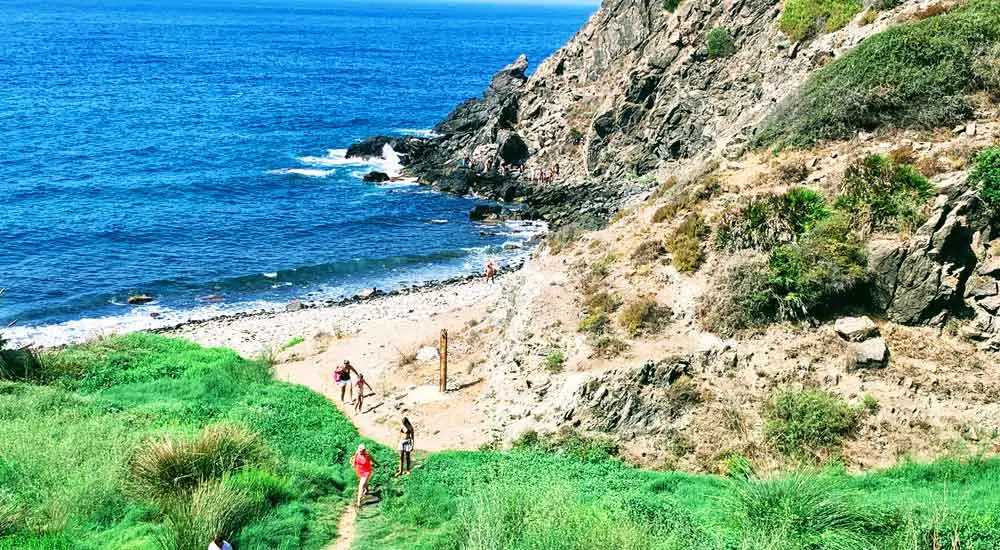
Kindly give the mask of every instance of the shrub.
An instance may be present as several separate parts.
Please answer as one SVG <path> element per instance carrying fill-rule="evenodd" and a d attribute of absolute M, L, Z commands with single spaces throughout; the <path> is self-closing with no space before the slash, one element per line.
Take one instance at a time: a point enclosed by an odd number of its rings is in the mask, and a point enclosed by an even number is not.
<path fill-rule="evenodd" d="M 584 332 L 599 335 L 603 333 L 607 328 L 610 322 L 608 315 L 605 311 L 597 311 L 582 319 L 578 328 L 579 332 Z"/>
<path fill-rule="evenodd" d="M 580 145 L 583 141 L 584 135 L 579 129 L 575 128 L 571 128 L 568 133 L 567 138 L 567 143 L 571 145 Z"/>
<path fill-rule="evenodd" d="M 585 296 L 583 304 L 586 309 L 591 313 L 605 312 L 609 314 L 614 312 L 622 305 L 622 300 L 620 296 L 616 294 L 612 294 L 605 291 L 589 294 Z"/>
<path fill-rule="evenodd" d="M 419 355 L 419 348 L 415 346 L 403 349 L 396 347 L 395 349 L 397 357 L 394 365 L 398 368 L 403 368 L 416 363 Z"/>
<path fill-rule="evenodd" d="M 804 40 L 825 32 L 832 32 L 845 26 L 858 13 L 862 10 L 863 4 L 858 0 L 786 0 L 779 24 L 782 31 L 796 41 Z"/>
<path fill-rule="evenodd" d="M 6 343 L 0 335 L 0 379 L 30 381 L 42 381 L 44 377 L 43 365 L 38 355 L 31 348 L 9 349 L 5 348 Z"/>
<path fill-rule="evenodd" d="M 296 336 L 288 341 L 282 346 L 282 350 L 286 350 L 296 346 L 304 342 L 304 337 L 300 336 Z"/>
<path fill-rule="evenodd" d="M 701 298 L 698 309 L 707 330 L 728 334 L 741 329 L 774 321 L 802 319 L 808 317 L 827 318 L 859 301 L 867 278 L 866 258 L 863 245 L 851 232 L 848 220 L 842 216 L 834 216 L 817 224 L 816 228 L 795 243 L 783 245 L 773 250 L 765 262 L 758 258 L 737 261 L 714 282 L 714 289 Z"/>
<path fill-rule="evenodd" d="M 195 438 L 179 439 L 169 436 L 159 440 L 149 442 L 139 449 L 132 461 L 131 468 L 132 481 L 144 495 L 168 495 L 193 488 L 207 480 L 219 479 L 227 474 L 237 472 L 245 468 L 263 465 L 270 460 L 270 452 L 258 435 L 242 427 L 226 424 L 207 425 Z"/>
<path fill-rule="evenodd" d="M 673 264 L 677 270 L 683 273 L 692 272 L 698 268 L 704 259 L 705 254 L 702 242 L 708 235 L 709 229 L 701 215 L 696 212 L 687 217 L 667 240 L 667 248 L 671 254 Z"/>
<path fill-rule="evenodd" d="M 708 32 L 706 38 L 706 44 L 709 58 L 722 58 L 731 56 L 736 52 L 736 48 L 734 38 L 728 29 L 724 27 L 715 27 Z"/>
<path fill-rule="evenodd" d="M 792 242 L 802 234 L 812 229 L 816 223 L 828 217 L 830 212 L 825 199 L 821 194 L 806 188 L 792 188 L 781 196 L 767 195 L 750 199 L 742 207 L 722 214 L 716 233 L 715 244 L 717 248 L 732 251 L 742 249 L 770 250 L 780 244 Z"/>
<path fill-rule="evenodd" d="M 852 163 L 844 173 L 836 206 L 849 214 L 854 227 L 866 230 L 901 230 L 914 228 L 922 224 L 925 204 L 934 194 L 933 185 L 911 165 L 895 163 L 881 156 L 872 155 Z"/>
<path fill-rule="evenodd" d="M 858 419 L 858 412 L 837 395 L 818 389 L 808 389 L 801 391 L 782 391 L 773 396 L 764 406 L 765 427 L 765 436 L 776 450 L 786 455 L 803 458 L 808 457 L 819 451 L 830 451 L 839 449 L 843 439 L 851 435 L 857 427 Z"/>
<path fill-rule="evenodd" d="M 741 534 L 741 548 L 782 548 L 873 549 L 877 547 L 875 536 L 882 531 L 889 518 L 877 514 L 849 493 L 840 488 L 833 478 L 795 474 L 787 477 L 767 480 L 749 480 L 736 484 L 733 493 L 725 501 L 729 516 L 735 520 Z"/>
<path fill-rule="evenodd" d="M 653 298 L 640 298 L 624 307 L 619 314 L 618 320 L 629 336 L 634 337 L 646 333 L 653 333 L 659 330 L 664 323 L 668 322 L 673 313 L 669 308 L 659 305 Z"/>
<path fill-rule="evenodd" d="M 605 436 L 593 436 L 579 430 L 567 427 L 563 427 L 555 432 L 546 434 L 535 434 L 533 441 L 530 435 L 525 439 L 522 434 L 522 448 L 532 448 L 552 453 L 563 454 L 585 461 L 598 462 L 618 455 L 619 447 L 615 441 Z"/>
<path fill-rule="evenodd" d="M 647 264 L 659 260 L 667 251 L 662 242 L 658 240 L 649 240 L 640 244 L 633 252 L 631 256 L 632 261 L 639 264 Z"/>
<path fill-rule="evenodd" d="M 969 177 L 970 182 L 977 186 L 981 197 L 994 211 L 1000 211 L 1000 147 L 992 147 L 984 150 L 977 155 L 974 160 L 974 166 Z"/>
<path fill-rule="evenodd" d="M 666 11 L 671 12 L 675 11 L 680 4 L 681 0 L 663 0 L 663 7 Z"/>
<path fill-rule="evenodd" d="M 545 358 L 545 367 L 548 372 L 553 373 L 558 373 L 562 371 L 565 365 L 566 360 L 565 356 L 561 350 L 556 349 L 551 351 Z"/>
<path fill-rule="evenodd" d="M 974 114 L 970 94 L 993 89 L 983 67 L 995 66 L 989 61 L 998 59 L 997 43 L 1000 38 L 1000 5 L 989 0 L 973 0 L 949 13 L 918 22 L 893 27 L 864 41 L 853 50 L 811 75 L 804 85 L 775 111 L 763 124 L 755 139 L 756 145 L 773 145 L 779 147 L 809 147 L 822 140 L 851 138 L 858 130 L 872 131 L 879 128 L 907 128 L 928 129 L 957 124 Z M 787 2 L 783 22 L 796 12 L 795 6 L 822 3 L 815 0 L 796 0 Z M 794 18 L 805 23 L 815 20 L 810 16 Z"/>
<path fill-rule="evenodd" d="M 651 201 L 655 201 L 665 197 L 668 192 L 675 188 L 678 182 L 676 177 L 671 176 L 653 191 L 647 200 Z"/>
<path fill-rule="evenodd" d="M 214 533 L 222 533 L 224 537 L 231 538 L 238 529 L 252 520 L 256 516 L 252 499 L 242 491 L 227 488 L 220 482 L 210 482 L 198 487 L 189 495 L 182 495 L 167 501 L 164 506 L 164 529 L 157 537 L 158 546 L 163 550 L 202 550 Z"/>
<path fill-rule="evenodd" d="M 609 335 L 602 335 L 593 340 L 591 344 L 597 351 L 599 356 L 608 359 L 612 359 L 620 355 L 629 349 L 629 345 L 620 339 Z"/>
<path fill-rule="evenodd" d="M 800 183 L 806 180 L 810 173 L 810 170 L 806 163 L 801 161 L 795 161 L 779 165 L 776 172 L 778 179 L 781 183 L 791 185 Z"/>

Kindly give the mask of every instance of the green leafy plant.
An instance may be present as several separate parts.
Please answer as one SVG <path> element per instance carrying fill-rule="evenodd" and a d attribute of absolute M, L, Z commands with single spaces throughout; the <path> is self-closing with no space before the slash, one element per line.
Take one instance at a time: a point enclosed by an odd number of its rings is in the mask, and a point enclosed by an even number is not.
<path fill-rule="evenodd" d="M 980 152 L 974 159 L 974 166 L 969 177 L 969 181 L 978 187 L 980 195 L 987 204 L 995 211 L 1000 211 L 1000 147 L 990 147 Z"/>
<path fill-rule="evenodd" d="M 282 346 L 282 350 L 286 350 L 296 346 L 304 342 L 304 337 L 300 336 L 296 336 L 288 341 Z"/>
<path fill-rule="evenodd" d="M 610 324 L 610 319 L 605 311 L 597 311 L 589 315 L 582 320 L 581 321 L 578 328 L 579 332 L 584 332 L 596 335 L 603 334 Z"/>
<path fill-rule="evenodd" d="M 724 27 L 715 27 L 708 32 L 706 36 L 706 44 L 709 58 L 722 58 L 732 56 L 736 51 L 735 41 L 730 31 Z"/>
<path fill-rule="evenodd" d="M 787 390 L 776 393 L 764 406 L 765 428 L 765 436 L 775 449 L 784 454 L 801 458 L 808 458 L 821 451 L 838 451 L 843 440 L 854 432 L 858 423 L 858 412 L 837 395 L 818 389 L 807 389 L 800 391 Z"/>
<path fill-rule="evenodd" d="M 795 187 L 781 195 L 766 195 L 752 198 L 742 205 L 721 215 L 715 236 L 715 244 L 718 249 L 733 251 L 743 249 L 751 249 L 768 251 L 779 245 L 795 241 L 801 235 L 811 230 L 816 224 L 830 215 L 830 210 L 824 197 L 817 192 L 806 188 Z"/>
<path fill-rule="evenodd" d="M 934 193 L 933 185 L 911 165 L 899 164 L 879 155 L 872 155 L 852 163 L 845 171 L 836 203 L 837 208 L 848 213 L 855 227 L 870 231 L 879 230 L 899 230 L 912 229 L 920 225 L 925 218 L 924 207 Z"/>
<path fill-rule="evenodd" d="M 779 24 L 782 31 L 789 35 L 792 39 L 798 41 L 808 39 L 821 33 L 835 31 L 845 26 L 864 6 L 860 0 L 786 0 Z"/>
<path fill-rule="evenodd" d="M 560 350 L 556 349 L 549 352 L 545 359 L 545 367 L 548 372 L 553 373 L 558 373 L 562 371 L 566 362 L 565 354 Z"/>
<path fill-rule="evenodd" d="M 675 11 L 680 4 L 681 0 L 663 0 L 663 9 L 669 12 Z"/>
<path fill-rule="evenodd" d="M 921 21 L 896 26 L 867 39 L 851 51 L 812 74 L 804 85 L 775 111 L 756 134 L 754 143 L 759 146 L 792 147 L 809 147 L 822 140 L 850 138 L 860 130 L 871 131 L 881 128 L 909 128 L 928 129 L 957 124 L 973 115 L 972 94 L 982 91 L 995 92 L 999 81 L 990 78 L 1000 59 L 1000 5 L 990 0 L 971 0 L 953 11 Z M 800 8 L 812 6 L 842 6 L 839 12 L 845 16 L 861 6 L 860 2 L 789 0 L 782 18 L 783 27 L 794 37 L 807 36 L 816 20 L 817 10 Z M 845 21 L 839 15 L 827 21 Z"/>

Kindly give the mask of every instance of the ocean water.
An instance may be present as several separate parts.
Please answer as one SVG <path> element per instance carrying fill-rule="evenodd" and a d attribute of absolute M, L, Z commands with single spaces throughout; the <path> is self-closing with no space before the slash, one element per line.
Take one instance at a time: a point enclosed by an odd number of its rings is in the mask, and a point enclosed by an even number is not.
<path fill-rule="evenodd" d="M 574 34 L 596 7 L 558 5 L 312 0 L 4 1 L 0 23 L 0 286 L 8 289 L 0 300 L 0 324 L 16 323 L 7 336 L 48 345 L 104 332 L 150 327 L 248 309 L 277 308 L 294 299 L 337 298 L 367 287 L 391 288 L 478 271 L 487 259 L 513 263 L 524 250 L 504 250 L 529 243 L 538 226 L 478 226 L 466 218 L 475 200 L 439 194 L 405 181 L 376 187 L 359 179 L 372 168 L 399 170 L 392 159 L 367 165 L 345 161 L 343 151 L 354 141 L 377 133 L 424 133 L 463 99 L 480 94 L 494 72 L 525 52 L 535 65 Z M 151 294 L 157 301 L 140 308 L 124 304 L 131 293 Z M 203 300 L 212 293 L 224 297 L 222 303 Z"/>

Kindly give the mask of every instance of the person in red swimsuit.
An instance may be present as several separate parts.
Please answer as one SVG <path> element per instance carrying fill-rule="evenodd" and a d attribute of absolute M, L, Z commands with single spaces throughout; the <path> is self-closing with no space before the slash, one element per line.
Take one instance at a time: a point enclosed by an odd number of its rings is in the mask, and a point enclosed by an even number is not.
<path fill-rule="evenodd" d="M 360 508 L 364 498 L 367 494 L 368 490 L 368 485 L 373 472 L 373 466 L 378 466 L 374 459 L 367 450 L 364 444 L 359 445 L 352 459 L 352 465 L 355 472 L 359 479 L 356 506 Z"/>

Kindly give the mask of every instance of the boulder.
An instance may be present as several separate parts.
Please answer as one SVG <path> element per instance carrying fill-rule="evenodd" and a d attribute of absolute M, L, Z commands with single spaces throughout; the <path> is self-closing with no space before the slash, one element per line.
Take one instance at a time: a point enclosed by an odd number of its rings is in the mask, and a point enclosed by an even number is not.
<path fill-rule="evenodd" d="M 496 205 L 476 205 L 470 210 L 469 217 L 470 221 L 486 221 L 499 219 L 503 212 L 503 207 Z"/>
<path fill-rule="evenodd" d="M 431 346 L 424 346 L 418 350 L 416 355 L 416 359 L 421 362 L 426 362 L 437 361 L 439 358 L 438 348 Z"/>
<path fill-rule="evenodd" d="M 847 365 L 848 370 L 874 368 L 884 368 L 888 363 L 890 356 L 890 351 L 885 341 L 882 337 L 876 337 L 860 342 L 853 342 L 849 344 L 848 349 Z"/>
<path fill-rule="evenodd" d="M 377 171 L 371 171 L 363 177 L 363 181 L 371 183 L 381 183 L 390 181 L 391 177 L 387 174 L 383 172 Z"/>
<path fill-rule="evenodd" d="M 304 309 L 304 304 L 297 300 L 296 300 L 287 304 L 285 308 L 287 312 L 292 312 L 299 311 Z"/>
<path fill-rule="evenodd" d="M 134 295 L 130 295 L 127 299 L 127 303 L 130 305 L 140 305 L 147 304 L 155 300 L 153 297 L 145 294 L 138 294 Z"/>
<path fill-rule="evenodd" d="M 840 337 L 850 342 L 860 343 L 879 335 L 879 331 L 876 325 L 869 317 L 864 316 L 862 317 L 847 317 L 839 319 L 835 322 L 835 330 Z"/>

